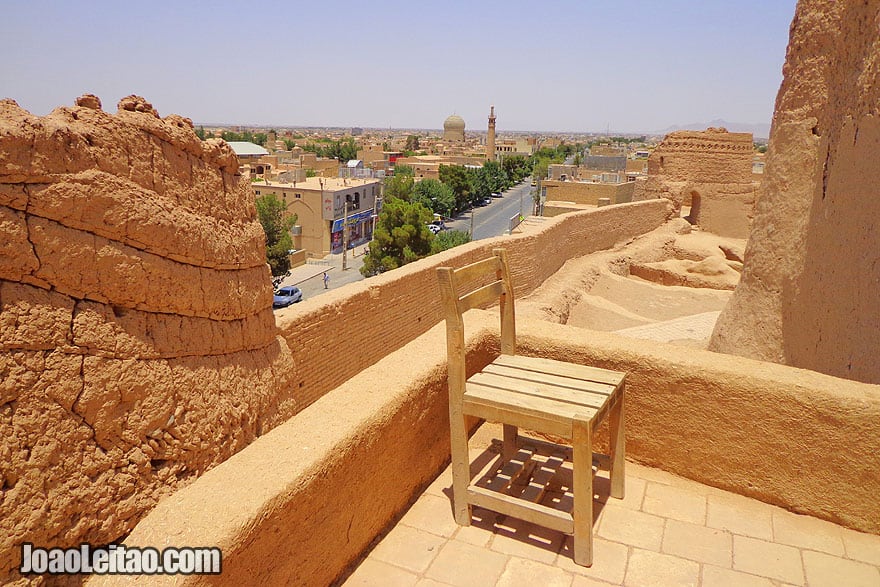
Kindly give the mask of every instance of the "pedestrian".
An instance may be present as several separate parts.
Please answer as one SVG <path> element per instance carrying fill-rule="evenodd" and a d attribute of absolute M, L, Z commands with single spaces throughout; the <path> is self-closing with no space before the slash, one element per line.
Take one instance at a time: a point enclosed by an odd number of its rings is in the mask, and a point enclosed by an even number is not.
<path fill-rule="evenodd" d="M 330 279 L 328 274 L 326 271 L 323 273 L 323 277 L 324 289 L 328 289 L 329 279 Z"/>

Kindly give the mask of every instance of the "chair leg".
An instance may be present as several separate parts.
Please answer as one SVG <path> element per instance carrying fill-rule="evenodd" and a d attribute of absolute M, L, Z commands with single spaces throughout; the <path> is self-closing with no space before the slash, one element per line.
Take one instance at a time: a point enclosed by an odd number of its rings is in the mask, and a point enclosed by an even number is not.
<path fill-rule="evenodd" d="M 503 424 L 503 439 L 502 456 L 505 461 L 509 461 L 518 451 L 517 443 L 518 431 L 517 427 L 512 425 Z"/>
<path fill-rule="evenodd" d="M 468 438 L 464 415 L 460 413 L 450 415 L 451 462 L 453 481 L 453 503 L 454 517 L 457 524 L 468 527 L 471 523 L 471 509 L 467 496 L 467 490 L 470 480 L 470 469 L 468 443 Z"/>
<path fill-rule="evenodd" d="M 619 398 L 609 417 L 611 462 L 610 480 L 611 484 L 610 493 L 611 497 L 623 499 L 625 494 L 625 382 L 619 390 Z"/>
<path fill-rule="evenodd" d="M 593 505 L 592 444 L 592 428 L 590 420 L 578 414 L 574 419 L 573 426 L 572 448 L 573 452 L 573 509 L 572 513 L 574 530 L 573 537 L 574 562 L 579 565 L 591 567 L 593 558 L 592 537 L 593 516 L 592 509 Z"/>

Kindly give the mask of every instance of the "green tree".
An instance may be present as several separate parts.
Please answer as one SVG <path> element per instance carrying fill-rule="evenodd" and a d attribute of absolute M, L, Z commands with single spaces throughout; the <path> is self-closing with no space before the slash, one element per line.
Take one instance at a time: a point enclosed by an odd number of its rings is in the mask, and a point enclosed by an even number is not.
<path fill-rule="evenodd" d="M 393 176 L 385 177 L 385 197 L 395 197 L 403 200 L 410 201 L 414 186 L 414 172 L 411 166 L 400 165 L 395 168 Z"/>
<path fill-rule="evenodd" d="M 466 167 L 459 165 L 439 165 L 439 177 L 441 182 L 451 188 L 455 199 L 455 205 L 454 210 L 459 211 L 465 209 L 470 202 L 471 192 L 471 186 Z"/>
<path fill-rule="evenodd" d="M 397 198 L 387 198 L 377 220 L 374 237 L 369 246 L 369 251 L 365 256 L 361 273 L 367 277 L 396 268 L 429 255 L 434 236 L 426 226 L 432 219 L 432 212 L 421 204 L 407 202 Z"/>
<path fill-rule="evenodd" d="M 293 246 L 290 230 L 298 218 L 295 214 L 289 216 L 286 212 L 287 205 L 274 194 L 270 193 L 256 198 L 256 207 L 259 220 L 266 236 L 266 256 L 273 276 L 285 275 L 290 270 L 290 264 L 288 252 Z"/>
<path fill-rule="evenodd" d="M 195 131 L 198 138 L 202 140 L 206 140 L 206 133 L 204 127 L 200 125 L 196 131 Z"/>
<path fill-rule="evenodd" d="M 489 197 L 490 197 L 492 191 L 488 182 L 487 175 L 480 167 L 479 169 L 469 169 L 468 174 L 471 198 L 472 203 L 477 203 Z"/>
<path fill-rule="evenodd" d="M 435 254 L 440 252 L 471 241 L 470 235 L 466 231 L 452 230 L 447 231 L 443 231 L 437 234 L 431 244 L 431 254 Z"/>
<path fill-rule="evenodd" d="M 409 135 L 406 140 L 405 147 L 404 146 L 405 151 L 418 151 L 420 148 L 419 136 L 415 135 Z"/>
<path fill-rule="evenodd" d="M 451 188 L 437 180 L 428 178 L 430 179 L 424 179 L 414 185 L 412 192 L 411 201 L 420 203 L 437 213 L 447 216 L 451 216 L 455 205 L 455 197 Z"/>
<path fill-rule="evenodd" d="M 514 183 L 518 183 L 529 174 L 530 167 L 529 166 L 526 157 L 519 155 L 512 155 L 504 158 L 502 164 L 502 166 L 509 179 Z"/>
<path fill-rule="evenodd" d="M 490 161 L 485 163 L 480 171 L 485 175 L 490 191 L 490 192 L 500 192 L 510 187 L 509 179 L 506 173 L 500 164 L 494 161 Z"/>

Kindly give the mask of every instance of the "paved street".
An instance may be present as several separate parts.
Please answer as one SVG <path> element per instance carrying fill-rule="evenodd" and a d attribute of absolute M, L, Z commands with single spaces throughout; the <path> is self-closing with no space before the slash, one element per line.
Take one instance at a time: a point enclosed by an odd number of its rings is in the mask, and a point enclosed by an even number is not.
<path fill-rule="evenodd" d="M 305 265 L 293 269 L 288 277 L 282 282 L 282 286 L 296 285 L 303 291 L 303 300 L 307 300 L 343 285 L 364 279 L 359 270 L 363 263 L 363 256 L 366 245 L 361 245 L 349 251 L 347 257 L 347 270 L 342 270 L 342 254 L 329 255 L 322 259 L 316 259 Z M 510 218 L 521 213 L 526 217 L 531 216 L 532 208 L 531 186 L 528 180 L 504 192 L 502 198 L 493 198 L 492 204 L 474 209 L 474 241 L 501 235 L 509 229 Z M 469 232 L 471 225 L 471 211 L 459 215 L 455 220 L 447 222 L 447 228 Z M 328 288 L 324 288 L 323 277 L 324 271 L 329 275 Z"/>
<path fill-rule="evenodd" d="M 533 207 L 530 182 L 527 180 L 504 192 L 501 198 L 493 198 L 492 204 L 482 207 L 478 207 L 458 215 L 455 220 L 445 223 L 449 229 L 460 230 L 469 232 L 471 227 L 471 214 L 473 214 L 473 240 L 479 240 L 499 236 L 509 229 L 510 218 L 521 213 L 525 218 L 531 215 Z"/>

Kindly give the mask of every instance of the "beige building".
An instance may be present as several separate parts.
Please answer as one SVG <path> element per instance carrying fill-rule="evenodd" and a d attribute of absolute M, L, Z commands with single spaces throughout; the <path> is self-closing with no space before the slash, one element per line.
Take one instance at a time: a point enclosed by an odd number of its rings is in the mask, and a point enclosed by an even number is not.
<path fill-rule="evenodd" d="M 482 166 L 485 161 L 483 157 L 477 156 L 452 156 L 430 155 L 421 155 L 423 156 L 401 157 L 396 160 L 396 165 L 404 165 L 412 167 L 414 171 L 414 177 L 416 180 L 425 179 L 439 179 L 439 169 L 440 165 L 453 165 Z"/>
<path fill-rule="evenodd" d="M 627 181 L 613 183 L 549 180 L 542 181 L 542 198 L 544 202 L 543 216 L 554 216 L 568 212 L 597 206 L 603 203 L 612 204 L 631 202 L 637 182 Z"/>
<path fill-rule="evenodd" d="M 274 194 L 287 204 L 287 212 L 298 215 L 297 225 L 294 229 L 294 248 L 306 250 L 310 256 L 324 256 L 331 253 L 340 253 L 343 249 L 343 219 L 347 208 L 348 218 L 348 241 L 351 248 L 367 242 L 372 238 L 373 216 L 376 210 L 376 202 L 381 193 L 381 182 L 376 179 L 356 179 L 311 177 L 304 181 L 291 183 L 268 182 L 253 185 L 256 195 Z"/>
<path fill-rule="evenodd" d="M 443 142 L 448 143 L 465 143 L 465 122 L 460 116 L 453 114 L 448 117 L 444 122 Z"/>

